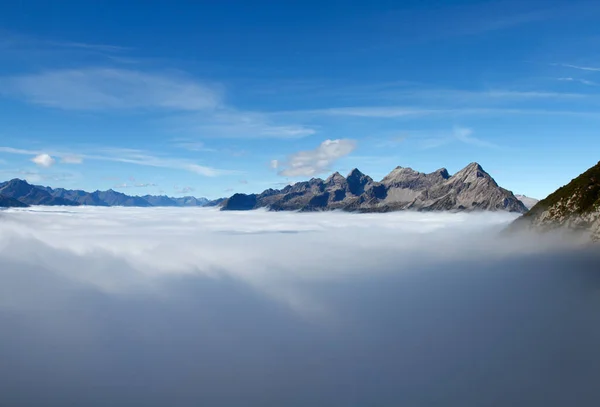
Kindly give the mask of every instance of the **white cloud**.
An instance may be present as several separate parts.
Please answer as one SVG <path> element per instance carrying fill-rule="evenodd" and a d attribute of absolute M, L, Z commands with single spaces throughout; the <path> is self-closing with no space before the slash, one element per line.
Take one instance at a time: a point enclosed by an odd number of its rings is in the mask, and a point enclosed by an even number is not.
<path fill-rule="evenodd" d="M 300 272 L 318 278 L 319 272 L 311 270 L 322 262 L 331 264 L 339 261 L 340 270 L 352 270 L 360 252 L 391 253 L 408 252 L 421 246 L 423 239 L 430 241 L 445 238 L 446 233 L 472 233 L 474 241 L 475 232 L 505 224 L 515 218 L 515 214 L 499 213 L 473 214 L 423 213 L 401 212 L 386 214 L 357 216 L 349 213 L 318 213 L 298 214 L 291 212 L 272 213 L 261 210 L 241 213 L 204 209 L 190 211 L 180 208 L 117 208 L 85 207 L 69 209 L 69 216 L 65 216 L 64 208 L 40 207 L 23 211 L 10 211 L 3 219 L 4 234 L 0 236 L 0 249 L 5 249 L 11 233 L 20 231 L 64 253 L 73 253 L 85 258 L 87 253 L 106 252 L 123 259 L 140 272 L 159 275 L 172 273 L 211 272 L 212 266 L 217 264 L 233 277 L 261 281 L 261 275 L 270 272 L 263 267 L 263 259 L 270 259 L 281 266 L 286 256 L 277 258 L 267 253 L 285 253 L 287 247 L 296 247 L 299 252 L 309 252 L 322 245 L 306 262 Z M 67 272 L 70 278 L 101 284 L 110 282 L 100 274 Z M 439 250 L 439 256 L 455 256 L 455 250 L 449 242 L 445 250 Z M 364 236 L 368 231 L 370 237 L 360 245 L 353 244 L 356 235 Z M 413 238 L 398 248 L 398 237 L 409 234 Z M 334 247 L 355 247 L 359 252 L 336 251 Z M 176 187 L 178 193 L 193 192 L 194 187 Z M 282 233 L 293 232 L 299 233 L 290 239 L 282 239 Z M 294 264 L 289 262 L 286 273 L 296 273 Z M 8 258 L 20 258 L 25 247 L 20 251 L 15 252 Z M 121 283 L 117 280 L 108 284 L 113 289 Z M 114 233 L 113 224 L 121 225 L 118 234 Z M 32 217 L 30 210 L 35 211 L 38 216 Z M 532 243 L 529 248 L 538 247 Z"/>
<path fill-rule="evenodd" d="M 558 64 L 561 66 L 575 69 L 587 71 L 600 71 L 600 67 L 594 67 L 577 65 L 569 64 Z"/>
<path fill-rule="evenodd" d="M 307 176 L 314 176 L 329 171 L 330 167 L 339 159 L 348 155 L 356 148 L 356 141 L 347 139 L 339 139 L 335 140 L 326 140 L 319 145 L 316 149 L 312 150 L 298 152 L 289 156 L 287 160 L 283 163 L 277 163 L 279 167 L 284 168 L 279 171 L 280 175 L 292 177 Z"/>
<path fill-rule="evenodd" d="M 43 153 L 36 156 L 30 160 L 33 162 L 37 165 L 43 167 L 48 168 L 52 166 L 55 162 L 54 158 L 47 154 Z"/>
<path fill-rule="evenodd" d="M 272 169 L 277 169 L 279 166 L 279 161 L 275 159 L 270 161 L 270 166 Z"/>
<path fill-rule="evenodd" d="M 217 108 L 221 103 L 221 95 L 214 87 L 194 81 L 177 73 L 149 73 L 131 70 L 106 68 L 89 68 L 76 70 L 58 70 L 3 79 L 4 90 L 33 103 L 50 107 L 73 110 L 138 109 L 160 109 L 194 111 Z"/>
<path fill-rule="evenodd" d="M 539 236 L 499 238 L 494 234 L 515 217 L 508 214 L 391 213 L 387 214 L 230 212 L 197 208 L 37 208 L 3 211 L 0 226 L 0 368 L 2 400 L 18 400 L 20 405 L 109 405 L 113 406 L 250 405 L 364 405 L 465 405 L 487 405 L 491 397 L 501 405 L 523 407 L 538 399 L 543 406 L 581 393 L 584 405 L 597 405 L 597 385 L 592 374 L 600 363 L 597 320 L 598 282 L 594 277 L 600 260 L 597 250 L 570 250 L 570 244 Z M 552 366 L 560 349 L 566 349 L 575 367 L 567 376 L 539 366 Z M 523 383 L 527 383 L 527 397 L 523 402 Z M 376 383 L 364 377 L 385 378 Z M 21 391 L 25 379 L 29 391 Z"/>

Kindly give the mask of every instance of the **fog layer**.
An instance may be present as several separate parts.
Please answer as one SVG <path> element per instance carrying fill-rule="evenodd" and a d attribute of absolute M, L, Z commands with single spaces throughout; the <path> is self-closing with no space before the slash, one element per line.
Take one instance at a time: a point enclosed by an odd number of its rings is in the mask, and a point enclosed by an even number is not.
<path fill-rule="evenodd" d="M 515 216 L 503 214 L 429 214 L 402 212 L 389 214 L 229 212 L 196 208 L 30 208 L 0 212 L 0 405 L 42 406 L 230 406 L 598 406 L 600 401 L 600 255 L 597 247 L 586 247 L 551 236 L 497 236 Z"/>

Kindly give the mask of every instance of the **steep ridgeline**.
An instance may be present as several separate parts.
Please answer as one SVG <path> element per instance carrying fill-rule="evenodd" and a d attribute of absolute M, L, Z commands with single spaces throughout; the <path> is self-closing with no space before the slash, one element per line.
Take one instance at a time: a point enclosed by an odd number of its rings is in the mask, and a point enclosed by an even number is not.
<path fill-rule="evenodd" d="M 385 212 L 401 210 L 436 211 L 470 211 L 477 210 L 504 211 L 524 213 L 528 210 L 511 192 L 500 187 L 489 174 L 485 172 L 479 164 L 472 163 L 451 177 L 446 169 L 441 169 L 429 174 L 421 173 L 408 168 L 397 167 L 379 182 L 355 169 L 351 171 L 346 178 L 336 172 L 325 180 L 317 178 L 287 186 L 280 190 L 269 189 L 259 194 L 236 194 L 222 203 L 222 210 L 246 210 L 264 207 L 277 211 L 286 210 L 314 211 L 340 209 L 349 211 L 370 212 Z"/>
<path fill-rule="evenodd" d="M 211 201 L 205 198 L 197 198 L 189 196 L 176 198 L 164 196 L 130 196 L 113 190 L 89 192 L 81 190 L 69 190 L 62 188 L 53 188 L 42 186 L 35 186 L 19 179 L 15 179 L 0 184 L 0 195 L 13 199 L 28 205 L 60 205 L 75 206 L 79 205 L 98 206 L 120 206 L 137 207 L 170 206 L 176 207 L 187 206 L 214 206 L 220 204 L 223 199 Z"/>
<path fill-rule="evenodd" d="M 516 230 L 524 228 L 539 231 L 546 231 L 556 229 L 563 229 L 577 231 L 590 234 L 593 240 L 600 241 L 600 162 L 595 166 L 591 168 L 535 205 L 529 212 L 515 221 L 511 226 L 510 230 Z"/>
<path fill-rule="evenodd" d="M 78 205 L 77 203 L 60 197 L 54 196 L 45 190 L 29 184 L 27 182 L 17 179 L 12 180 L 0 184 L 0 195 L 17 200 L 26 205 L 55 205 L 74 206 Z"/>

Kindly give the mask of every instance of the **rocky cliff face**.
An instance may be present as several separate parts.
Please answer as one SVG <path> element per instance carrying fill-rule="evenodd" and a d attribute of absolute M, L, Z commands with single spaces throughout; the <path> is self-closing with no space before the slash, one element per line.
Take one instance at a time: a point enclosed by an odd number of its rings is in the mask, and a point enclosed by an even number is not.
<path fill-rule="evenodd" d="M 511 229 L 529 229 L 539 231 L 545 231 L 557 229 L 562 229 L 589 234 L 593 240 L 600 241 L 600 161 L 598 164 L 539 202 L 526 214 L 517 220 L 511 225 Z"/>
<path fill-rule="evenodd" d="M 499 187 L 492 177 L 477 163 L 473 163 L 452 176 L 444 168 L 428 174 L 418 172 L 408 168 L 397 167 L 378 183 L 357 169 L 352 170 L 346 178 L 336 172 L 325 180 L 314 178 L 309 181 L 296 183 L 279 190 L 269 189 L 258 195 L 236 194 L 222 203 L 222 210 L 246 210 L 264 207 L 274 210 L 290 210 L 311 211 L 341 209 L 349 211 L 372 212 L 385 212 L 399 210 L 437 211 L 446 210 L 477 210 L 506 211 L 524 213 L 528 210 L 511 192 Z"/>

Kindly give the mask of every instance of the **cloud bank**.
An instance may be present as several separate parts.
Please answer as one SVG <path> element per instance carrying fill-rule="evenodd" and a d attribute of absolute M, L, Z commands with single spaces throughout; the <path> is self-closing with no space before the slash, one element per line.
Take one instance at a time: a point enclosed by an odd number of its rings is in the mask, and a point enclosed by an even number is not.
<path fill-rule="evenodd" d="M 600 372 L 600 327 L 597 310 L 600 305 L 597 250 L 585 250 L 554 237 L 513 236 L 499 239 L 496 235 L 514 216 L 503 214 L 451 214 L 395 213 L 389 214 L 225 212 L 201 208 L 52 208 L 3 211 L 0 219 L 0 405 L 162 406 L 213 405 L 330 405 L 450 405 L 564 406 L 575 400 L 579 406 L 597 406 L 600 396 L 596 380 Z"/>

